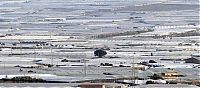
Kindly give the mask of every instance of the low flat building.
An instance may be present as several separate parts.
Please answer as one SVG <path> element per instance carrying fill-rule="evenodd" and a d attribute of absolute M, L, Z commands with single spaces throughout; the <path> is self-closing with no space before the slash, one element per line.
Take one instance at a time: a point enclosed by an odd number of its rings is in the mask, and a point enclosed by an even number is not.
<path fill-rule="evenodd" d="M 83 88 L 126 88 L 129 86 L 122 84 L 108 83 L 86 83 L 78 85 L 78 87 Z"/>
<path fill-rule="evenodd" d="M 180 73 L 174 70 L 170 69 L 168 70 L 165 72 L 164 72 L 161 74 L 163 79 L 168 80 L 174 80 L 178 78 L 178 77 L 182 77 L 184 76 Z"/>
<path fill-rule="evenodd" d="M 134 88 L 200 88 L 198 86 L 185 84 L 148 84 L 150 85 L 145 85 L 137 86 Z M 130 88 L 132 88 L 131 86 Z"/>

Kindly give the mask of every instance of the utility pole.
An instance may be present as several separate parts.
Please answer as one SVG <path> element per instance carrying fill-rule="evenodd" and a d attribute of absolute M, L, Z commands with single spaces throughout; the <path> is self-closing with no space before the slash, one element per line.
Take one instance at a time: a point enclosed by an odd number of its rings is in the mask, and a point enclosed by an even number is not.
<path fill-rule="evenodd" d="M 87 69 L 86 64 L 86 59 L 84 59 L 84 75 L 87 76 L 87 71 L 86 73 Z"/>
<path fill-rule="evenodd" d="M 5 61 L 3 61 L 3 65 L 5 73 L 4 72 L 5 75 L 6 80 L 7 78 L 7 73 L 5 69 Z"/>
<path fill-rule="evenodd" d="M 17 40 L 19 41 L 20 47 L 20 54 L 22 54 L 22 44 L 21 39 Z"/>
<path fill-rule="evenodd" d="M 132 79 L 133 88 L 135 88 L 135 59 L 134 61 L 135 57 L 133 54 L 132 65 L 132 75 L 131 79 Z"/>
<path fill-rule="evenodd" d="M 53 67 L 53 57 L 52 53 L 53 55 L 52 46 L 52 29 L 50 32 L 50 52 L 51 56 L 50 54 L 51 64 L 52 66 L 50 67 Z"/>
<path fill-rule="evenodd" d="M 83 58 L 85 59 L 82 59 L 84 64 L 84 70 L 83 68 L 84 72 L 84 75 L 86 78 L 87 74 L 87 68 L 86 64 L 87 66 L 86 61 L 86 53 L 83 53 L 83 50 L 82 52 L 82 56 L 84 54 L 84 57 Z"/>

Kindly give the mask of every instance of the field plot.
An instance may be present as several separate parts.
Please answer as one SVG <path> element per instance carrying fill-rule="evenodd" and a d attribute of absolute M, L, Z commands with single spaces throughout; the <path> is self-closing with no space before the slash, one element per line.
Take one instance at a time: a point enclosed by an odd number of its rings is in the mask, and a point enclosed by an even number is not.
<path fill-rule="evenodd" d="M 0 0 L 0 86 L 5 87 L 59 87 L 66 87 L 95 88 L 98 86 L 104 86 L 107 88 L 154 88 L 160 87 L 167 88 L 181 87 L 186 88 L 196 88 L 200 87 L 200 45 L 199 0 Z"/>

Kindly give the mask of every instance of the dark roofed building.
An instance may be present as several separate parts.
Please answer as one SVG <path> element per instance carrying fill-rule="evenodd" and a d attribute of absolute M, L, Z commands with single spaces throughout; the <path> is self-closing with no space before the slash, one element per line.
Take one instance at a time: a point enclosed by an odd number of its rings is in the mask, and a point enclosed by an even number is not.
<path fill-rule="evenodd" d="M 200 64 L 200 59 L 194 58 L 193 57 L 191 58 L 185 59 L 186 64 L 187 63 L 191 63 Z"/>

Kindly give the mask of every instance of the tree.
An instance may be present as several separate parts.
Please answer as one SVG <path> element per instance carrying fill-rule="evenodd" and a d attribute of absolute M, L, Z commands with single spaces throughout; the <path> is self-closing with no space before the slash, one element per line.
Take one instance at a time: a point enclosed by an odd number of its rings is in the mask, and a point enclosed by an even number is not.
<path fill-rule="evenodd" d="M 149 60 L 149 63 L 157 63 L 157 62 L 153 60 Z"/>
<path fill-rule="evenodd" d="M 157 74 L 153 74 L 153 76 L 150 76 L 150 79 L 156 80 L 160 79 L 164 79 L 159 75 Z"/>
<path fill-rule="evenodd" d="M 156 84 L 152 81 L 147 81 L 146 84 Z"/>
<path fill-rule="evenodd" d="M 97 49 L 99 50 L 94 51 L 94 55 L 99 57 L 100 58 L 101 58 L 107 54 L 107 52 L 101 49 Z"/>
<path fill-rule="evenodd" d="M 151 56 L 153 56 L 153 53 L 151 51 Z"/>

